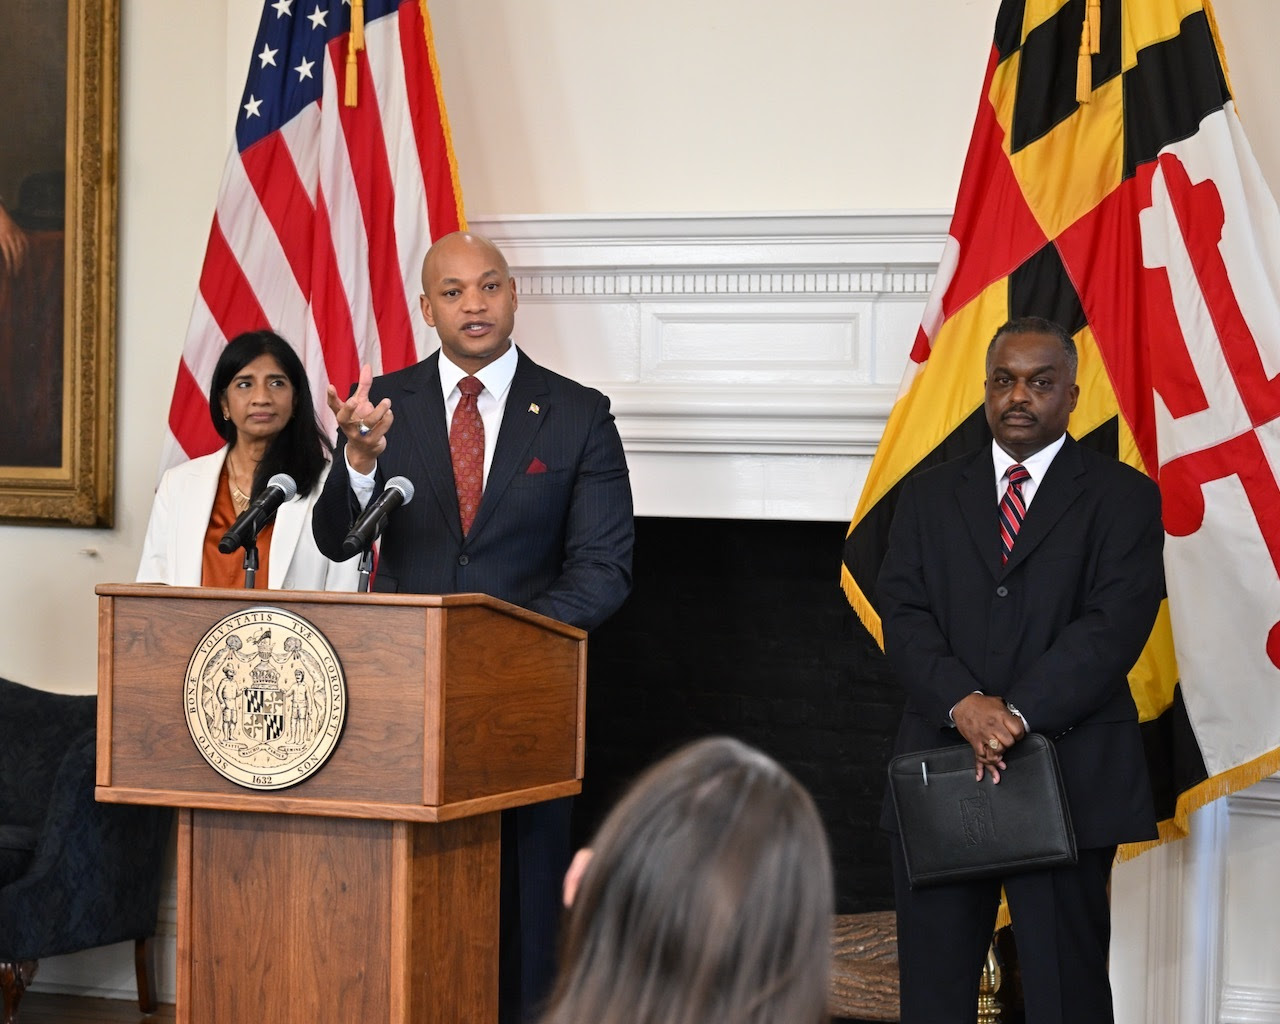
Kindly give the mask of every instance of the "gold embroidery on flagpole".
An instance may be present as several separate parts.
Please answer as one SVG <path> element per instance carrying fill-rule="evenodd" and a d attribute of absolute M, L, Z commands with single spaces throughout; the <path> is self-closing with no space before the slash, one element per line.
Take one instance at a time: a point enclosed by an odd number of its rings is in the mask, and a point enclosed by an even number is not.
<path fill-rule="evenodd" d="M 363 0 L 351 0 L 351 22 L 346 63 L 346 75 L 344 95 L 344 105 L 350 107 L 358 106 L 358 52 L 365 50 Z"/>

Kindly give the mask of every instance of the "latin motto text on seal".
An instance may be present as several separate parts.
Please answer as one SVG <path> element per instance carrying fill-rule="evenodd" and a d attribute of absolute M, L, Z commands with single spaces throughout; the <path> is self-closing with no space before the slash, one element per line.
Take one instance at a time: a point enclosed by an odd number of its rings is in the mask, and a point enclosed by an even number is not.
<path fill-rule="evenodd" d="M 205 634 L 190 658 L 184 686 L 184 710 L 191 735 L 202 757 L 220 774 L 240 786 L 257 790 L 279 790 L 299 783 L 319 770 L 336 748 L 345 721 L 346 703 L 345 679 L 337 655 L 323 634 L 306 620 L 280 607 L 255 607 L 224 617 Z"/>

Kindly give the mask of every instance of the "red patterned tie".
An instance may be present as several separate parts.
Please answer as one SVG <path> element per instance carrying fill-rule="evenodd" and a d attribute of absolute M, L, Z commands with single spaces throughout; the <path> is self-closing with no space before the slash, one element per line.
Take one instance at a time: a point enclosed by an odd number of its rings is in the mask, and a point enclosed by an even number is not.
<path fill-rule="evenodd" d="M 485 387 L 477 377 L 469 376 L 459 381 L 460 399 L 453 413 L 450 430 L 450 446 L 463 536 L 469 532 L 482 496 L 485 440 L 483 422 L 477 407 L 477 396 Z"/>
<path fill-rule="evenodd" d="M 1002 565 L 1007 562 L 1026 512 L 1026 508 L 1021 489 L 1023 483 L 1030 479 L 1030 473 L 1020 464 L 1013 464 L 1007 472 L 1008 485 L 999 507 L 999 519 L 1002 549 Z"/>

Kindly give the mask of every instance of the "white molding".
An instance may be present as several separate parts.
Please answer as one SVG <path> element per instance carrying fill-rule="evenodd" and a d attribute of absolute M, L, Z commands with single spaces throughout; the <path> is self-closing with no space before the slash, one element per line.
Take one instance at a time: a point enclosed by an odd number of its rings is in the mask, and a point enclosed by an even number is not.
<path fill-rule="evenodd" d="M 764 393 L 740 388 L 721 388 L 713 395 L 697 395 L 694 388 L 677 386 L 643 388 L 632 385 L 613 385 L 607 388 L 629 452 L 658 452 L 819 455 L 824 454 L 872 456 L 892 405 L 893 393 L 890 389 L 862 388 L 819 389 L 779 388 Z"/>
<path fill-rule="evenodd" d="M 881 269 L 838 270 L 839 264 L 833 263 L 797 269 L 744 269 L 718 265 L 694 269 L 680 267 L 608 270 L 600 268 L 513 271 L 521 302 L 553 301 L 569 298 L 578 300 L 680 295 L 745 297 L 764 296 L 870 296 L 895 295 L 927 297 L 936 275 L 928 271 Z"/>
<path fill-rule="evenodd" d="M 1180 925 L 1175 956 L 1158 962 L 1177 965 L 1176 984 L 1168 987 L 1177 996 L 1170 1006 L 1172 1015 L 1166 1018 L 1192 1024 L 1215 1020 L 1219 1011 L 1224 969 L 1224 920 L 1226 897 L 1226 849 L 1230 823 L 1229 808 L 1220 801 L 1208 805 L 1192 815 L 1190 822 L 1191 834 L 1179 843 L 1177 849 L 1182 867 L 1181 878 L 1171 879 L 1161 898 L 1179 910 Z"/>
<path fill-rule="evenodd" d="M 1229 824 L 1226 801 L 1218 801 L 1192 814 L 1190 837 L 1159 847 L 1117 867 L 1112 886 L 1113 930 L 1111 973 L 1116 999 L 1116 1024 L 1207 1024 L 1218 1021 L 1223 975 L 1226 872 L 1225 850 Z"/>
<path fill-rule="evenodd" d="M 1219 1014 L 1216 1020 L 1221 1024 L 1280 1024 L 1280 989 L 1272 988 L 1253 988 L 1228 986 L 1224 990 Z"/>
<path fill-rule="evenodd" d="M 1231 815 L 1238 815 L 1280 819 L 1280 775 L 1274 775 L 1260 781 L 1247 789 L 1231 795 L 1227 800 Z"/>
<path fill-rule="evenodd" d="M 471 217 L 468 227 L 495 240 L 509 261 L 520 298 L 515 340 L 538 360 L 609 395 L 630 462 L 638 514 L 741 518 L 844 519 L 851 515 L 859 488 L 898 392 L 903 368 L 935 276 L 949 221 L 946 212 L 909 212 L 800 214 Z"/>
<path fill-rule="evenodd" d="M 938 261 L 951 216 L 944 211 L 889 211 L 857 213 L 702 215 L 647 214 L 603 216 L 480 215 L 468 218 L 468 228 L 493 239 L 502 249 L 515 273 L 536 267 L 566 269 L 590 267 L 686 268 L 693 266 L 755 268 L 765 265 L 778 268 L 865 265 L 919 267 L 931 273 Z"/>
<path fill-rule="evenodd" d="M 1166 1021 L 1186 1024 L 1280 1024 L 1280 985 L 1234 985 L 1227 982 L 1226 938 L 1232 907 L 1229 889 L 1229 857 L 1232 826 L 1245 818 L 1267 819 L 1267 828 L 1280 821 L 1280 777 L 1273 776 L 1239 793 L 1207 805 L 1192 816 L 1190 837 L 1144 855 L 1138 863 L 1146 867 L 1146 954 L 1130 957 L 1124 968 L 1128 978 L 1143 977 L 1145 984 L 1145 1021 Z M 1277 897 L 1274 889 L 1244 897 L 1271 901 Z"/>

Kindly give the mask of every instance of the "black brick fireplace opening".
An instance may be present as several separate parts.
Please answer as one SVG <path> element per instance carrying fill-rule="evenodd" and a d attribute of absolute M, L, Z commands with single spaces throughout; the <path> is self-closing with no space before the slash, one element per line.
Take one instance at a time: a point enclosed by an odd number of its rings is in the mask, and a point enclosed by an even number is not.
<path fill-rule="evenodd" d="M 575 808 L 575 838 L 582 843 L 638 771 L 685 741 L 710 734 L 729 734 L 763 749 L 787 767 L 812 792 L 830 836 L 836 878 L 838 914 L 892 909 L 892 888 L 886 840 L 877 828 L 887 760 L 903 701 L 881 653 L 849 607 L 839 586 L 840 556 L 848 523 L 641 518 L 636 521 L 634 587 L 626 605 L 590 638 L 585 783 Z"/>

